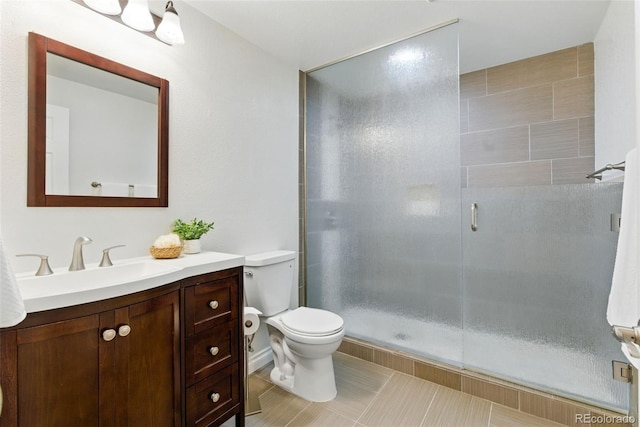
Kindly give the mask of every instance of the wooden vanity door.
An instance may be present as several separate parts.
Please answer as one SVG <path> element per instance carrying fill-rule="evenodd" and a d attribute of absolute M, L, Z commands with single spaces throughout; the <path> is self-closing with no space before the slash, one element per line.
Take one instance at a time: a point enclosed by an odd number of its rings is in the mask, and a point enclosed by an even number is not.
<path fill-rule="evenodd" d="M 112 373 L 119 378 L 113 401 L 119 402 L 120 408 L 114 408 L 120 421 L 117 425 L 160 427 L 179 426 L 181 418 L 180 407 L 180 348 L 179 293 L 177 291 L 115 311 L 115 323 L 118 334 L 115 344 L 114 358 L 117 362 L 117 372 Z M 123 326 L 131 329 L 124 337 L 122 330 Z"/>
<path fill-rule="evenodd" d="M 119 426 L 176 427 L 180 425 L 180 370 L 179 293 L 175 291 L 135 304 L 97 314 L 31 327 L 3 332 L 0 336 L 0 369 L 5 402 L 0 419 L 0 427 L 112 427 Z"/>
<path fill-rule="evenodd" d="M 28 427 L 35 426 L 98 426 L 99 400 L 99 358 L 100 336 L 98 314 L 70 320 L 7 332 L 2 335 L 2 368 L 5 405 L 0 423 L 3 427 L 14 426 Z"/>

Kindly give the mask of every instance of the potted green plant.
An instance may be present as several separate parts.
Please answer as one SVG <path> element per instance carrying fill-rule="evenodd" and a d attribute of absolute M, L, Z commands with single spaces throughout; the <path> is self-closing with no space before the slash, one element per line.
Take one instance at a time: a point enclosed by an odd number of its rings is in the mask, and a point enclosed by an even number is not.
<path fill-rule="evenodd" d="M 201 249 L 200 238 L 209 231 L 214 228 L 214 222 L 208 223 L 202 220 L 198 220 L 197 218 L 193 218 L 190 222 L 185 222 L 180 219 L 176 219 L 172 224 L 172 231 L 179 236 L 182 241 L 184 246 L 183 251 L 186 254 L 190 254 L 199 253 Z"/>

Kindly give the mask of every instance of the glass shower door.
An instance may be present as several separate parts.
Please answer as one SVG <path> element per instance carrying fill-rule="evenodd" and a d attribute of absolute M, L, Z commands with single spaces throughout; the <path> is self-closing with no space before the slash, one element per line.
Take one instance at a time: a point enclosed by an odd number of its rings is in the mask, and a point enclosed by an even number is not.
<path fill-rule="evenodd" d="M 458 41 L 456 25 L 450 25 L 307 74 L 306 170 L 307 174 L 307 302 L 309 306 L 331 310 L 344 317 L 347 335 L 459 365 L 462 360 L 462 325 L 459 132 Z"/>
<path fill-rule="evenodd" d="M 463 249 L 464 303 L 464 363 L 465 367 L 562 395 L 616 409 L 626 409 L 628 402 L 628 385 L 612 379 L 611 360 L 622 360 L 619 344 L 611 336 L 606 319 L 606 311 L 618 233 L 611 231 L 610 214 L 620 212 L 622 183 L 588 184 L 523 187 L 480 188 L 463 188 Z M 477 231 L 471 231 L 469 213 L 472 202 L 478 205 Z"/>
<path fill-rule="evenodd" d="M 618 234 L 610 229 L 610 214 L 620 212 L 622 183 L 582 184 L 517 187 L 462 188 L 460 176 L 458 41 L 456 25 L 451 25 L 306 74 L 306 247 L 307 305 L 330 310 L 344 317 L 347 335 L 412 353 L 605 407 L 626 410 L 629 386 L 611 379 L 611 360 L 622 360 L 618 343 L 611 337 L 605 316 Z M 471 230 L 470 204 L 477 204 L 477 230 Z"/>

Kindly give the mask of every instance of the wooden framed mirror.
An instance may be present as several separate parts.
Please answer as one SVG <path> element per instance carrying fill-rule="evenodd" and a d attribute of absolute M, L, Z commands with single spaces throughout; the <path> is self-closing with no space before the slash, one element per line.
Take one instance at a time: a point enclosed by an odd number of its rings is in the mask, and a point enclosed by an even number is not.
<path fill-rule="evenodd" d="M 168 101 L 169 81 L 35 33 L 29 33 L 28 143 L 28 177 L 27 206 L 126 207 L 168 207 Z"/>

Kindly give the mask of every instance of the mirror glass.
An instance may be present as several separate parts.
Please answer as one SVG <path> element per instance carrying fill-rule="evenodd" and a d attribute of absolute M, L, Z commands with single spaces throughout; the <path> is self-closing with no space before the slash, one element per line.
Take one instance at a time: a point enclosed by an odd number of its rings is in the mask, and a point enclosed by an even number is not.
<path fill-rule="evenodd" d="M 51 53 L 47 53 L 47 113 L 46 181 L 45 188 L 46 194 L 96 196 L 157 197 L 157 134 L 158 88 L 134 81 Z"/>
<path fill-rule="evenodd" d="M 159 78 L 30 32 L 29 179 L 28 206 L 167 206 L 167 103 L 168 81 Z"/>

